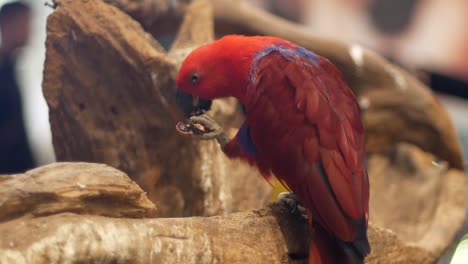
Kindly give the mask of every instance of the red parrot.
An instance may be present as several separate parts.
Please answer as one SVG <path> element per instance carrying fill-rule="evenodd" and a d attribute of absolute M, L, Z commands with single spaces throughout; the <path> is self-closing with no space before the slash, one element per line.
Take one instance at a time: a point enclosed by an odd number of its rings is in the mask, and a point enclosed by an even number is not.
<path fill-rule="evenodd" d="M 300 202 L 308 211 L 313 234 L 309 258 L 309 263 L 362 263 L 370 248 L 367 238 L 369 187 L 365 158 L 365 138 L 358 104 L 354 95 L 345 82 L 341 73 L 330 61 L 302 47 L 283 39 L 274 37 L 229 35 L 195 50 L 184 60 L 177 77 L 177 101 L 187 117 L 202 115 L 209 108 L 213 99 L 232 96 L 238 99 L 245 108 L 245 120 L 234 139 L 218 139 L 225 153 L 232 158 L 242 158 L 258 168 L 265 177 L 273 174 L 298 197 Z"/>

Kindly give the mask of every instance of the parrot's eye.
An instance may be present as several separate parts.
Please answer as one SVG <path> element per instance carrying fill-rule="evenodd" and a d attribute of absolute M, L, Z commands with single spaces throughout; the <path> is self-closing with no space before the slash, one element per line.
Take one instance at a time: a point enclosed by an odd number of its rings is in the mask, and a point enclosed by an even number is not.
<path fill-rule="evenodd" d="M 199 78 L 199 74 L 197 73 L 193 73 L 191 77 L 192 84 L 193 82 L 194 84 L 198 82 Z"/>

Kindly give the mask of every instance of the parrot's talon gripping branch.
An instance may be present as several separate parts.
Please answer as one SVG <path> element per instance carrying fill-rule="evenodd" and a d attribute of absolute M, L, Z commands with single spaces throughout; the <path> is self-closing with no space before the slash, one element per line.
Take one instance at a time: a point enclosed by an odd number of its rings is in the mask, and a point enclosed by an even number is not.
<path fill-rule="evenodd" d="M 307 216 L 307 212 L 305 208 L 299 204 L 299 199 L 297 195 L 293 193 L 289 192 L 281 192 L 278 196 L 278 198 L 276 202 L 276 204 L 283 205 L 287 206 L 293 214 L 297 213 L 298 211 L 305 219 L 309 218 Z"/>
<path fill-rule="evenodd" d="M 229 137 L 225 134 L 220 125 L 215 121 L 206 115 L 200 115 L 196 116 L 189 117 L 188 123 L 180 122 L 176 125 L 177 130 L 181 133 L 191 135 L 199 139 L 203 140 L 207 140 L 216 139 L 222 148 L 230 141 Z"/>

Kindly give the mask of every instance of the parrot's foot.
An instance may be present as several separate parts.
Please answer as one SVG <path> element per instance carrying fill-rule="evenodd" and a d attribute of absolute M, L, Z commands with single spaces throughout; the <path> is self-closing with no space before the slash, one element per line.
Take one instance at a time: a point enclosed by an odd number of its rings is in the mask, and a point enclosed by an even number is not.
<path fill-rule="evenodd" d="M 307 218 L 307 212 L 305 208 L 299 204 L 298 198 L 296 194 L 289 192 L 281 192 L 278 196 L 277 204 L 283 204 L 287 206 L 293 214 L 299 212 L 306 220 Z"/>
<path fill-rule="evenodd" d="M 188 134 L 193 136 L 196 138 L 204 140 L 217 139 L 222 148 L 229 142 L 229 138 L 227 136 L 223 131 L 220 125 L 219 125 L 211 118 L 203 114 L 204 115 L 193 116 L 189 118 L 188 123 L 179 122 L 176 127 L 179 132 L 183 134 Z"/>

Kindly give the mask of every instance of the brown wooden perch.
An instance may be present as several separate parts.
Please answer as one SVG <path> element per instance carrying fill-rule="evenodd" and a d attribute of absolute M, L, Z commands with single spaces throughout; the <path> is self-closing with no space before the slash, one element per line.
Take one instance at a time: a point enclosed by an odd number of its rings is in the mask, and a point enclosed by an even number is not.
<path fill-rule="evenodd" d="M 286 263 L 306 263 L 309 240 L 305 234 L 309 233 L 307 222 L 297 215 L 291 214 L 288 209 L 274 204 L 256 211 L 232 214 L 228 216 L 173 218 L 144 218 L 153 216 L 155 209 L 142 190 L 123 173 L 106 165 L 86 163 L 58 163 L 30 171 L 23 175 L 1 177 L 0 188 L 3 194 L 0 201 L 0 263 L 107 263 Z M 369 236 L 374 252 L 367 258 L 367 263 L 408 263 L 429 263 L 435 258 L 423 247 L 411 246 L 412 241 L 403 241 L 392 231 L 370 224 Z M 373 161 L 385 166 L 388 162 L 382 157 Z M 426 158 L 422 152 L 412 158 Z M 417 167 L 425 164 L 417 162 L 411 165 Z M 432 235 L 429 239 L 442 239 Z M 460 208 L 445 208 L 452 211 Z M 411 208 L 401 207 L 403 211 Z M 458 194 L 450 192 L 449 196 Z M 450 207 L 454 205 L 441 203 Z"/>
<path fill-rule="evenodd" d="M 258 174 L 247 165 L 226 158 L 215 142 L 194 142 L 175 133 L 175 123 L 182 118 L 174 105 L 174 78 L 181 60 L 194 48 L 214 39 L 213 26 L 227 26 L 243 32 L 284 36 L 330 58 L 342 71 L 361 101 L 369 145 L 369 173 L 371 180 L 370 240 L 373 250 L 366 263 L 433 263 L 452 242 L 464 218 L 465 179 L 461 171 L 460 147 L 448 116 L 427 88 L 408 74 L 376 55 L 357 47 L 318 38 L 301 28 L 237 1 L 220 0 L 180 1 L 147 0 L 141 1 L 109 1 L 133 16 L 150 32 L 175 17 L 181 20 L 181 28 L 168 54 L 138 23 L 115 7 L 98 0 L 60 0 L 57 9 L 47 18 L 47 49 L 43 88 L 49 106 L 55 151 L 59 161 L 83 161 L 105 163 L 122 171 L 102 165 L 65 163 L 33 170 L 24 175 L 0 178 L 0 189 L 4 195 L 0 199 L 0 262 L 27 263 L 75 262 L 190 263 L 302 263 L 307 257 L 307 227 L 299 218 L 274 205 L 253 212 L 231 213 L 262 208 L 270 198 L 270 188 Z M 218 101 L 211 113 L 228 130 L 235 131 L 239 124 L 239 112 L 233 100 Z M 213 216 L 201 217 L 147 219 L 155 214 L 155 207 L 149 201 L 156 203 L 160 217 Z M 448 162 L 433 163 L 438 157 Z M 126 172 L 141 188 L 127 178 Z"/>

